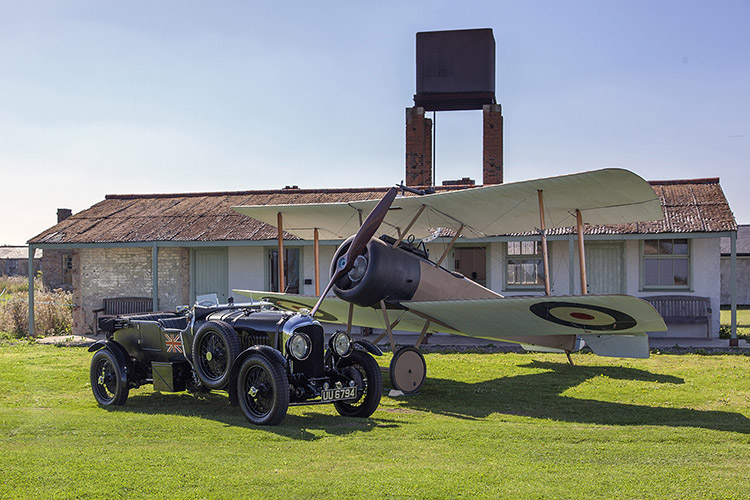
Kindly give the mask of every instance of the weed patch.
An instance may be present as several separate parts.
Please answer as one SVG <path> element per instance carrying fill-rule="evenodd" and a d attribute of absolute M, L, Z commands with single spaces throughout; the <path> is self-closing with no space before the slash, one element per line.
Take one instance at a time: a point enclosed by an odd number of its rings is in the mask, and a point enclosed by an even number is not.
<path fill-rule="evenodd" d="M 72 332 L 72 316 L 73 304 L 72 293 L 62 290 L 49 290 L 43 284 L 40 275 L 34 281 L 35 314 L 34 319 L 36 332 L 43 335 L 64 335 Z M 0 291 L 6 290 L 0 297 L 0 332 L 4 332 L 7 337 L 18 338 L 28 335 L 29 328 L 28 321 L 28 280 L 21 277 L 4 277 L 0 282 Z"/>

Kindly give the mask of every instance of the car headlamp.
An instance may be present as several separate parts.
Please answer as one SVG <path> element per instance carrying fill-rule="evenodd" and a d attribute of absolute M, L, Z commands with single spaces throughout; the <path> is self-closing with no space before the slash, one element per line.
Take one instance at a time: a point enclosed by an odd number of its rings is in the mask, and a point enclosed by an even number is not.
<path fill-rule="evenodd" d="M 338 356 L 343 357 L 347 356 L 351 353 L 352 347 L 352 343 L 351 338 L 347 332 L 343 331 L 337 331 L 331 338 L 330 342 L 330 346 L 333 350 Z"/>
<path fill-rule="evenodd" d="M 312 350 L 312 343 L 308 335 L 300 332 L 292 335 L 287 342 L 287 350 L 293 358 L 302 361 L 308 358 Z"/>

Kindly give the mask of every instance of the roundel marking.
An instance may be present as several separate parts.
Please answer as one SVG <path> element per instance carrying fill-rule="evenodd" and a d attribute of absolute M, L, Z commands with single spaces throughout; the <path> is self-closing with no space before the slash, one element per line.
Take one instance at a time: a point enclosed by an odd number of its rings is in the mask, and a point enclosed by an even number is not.
<path fill-rule="evenodd" d="M 610 314 L 603 312 L 590 309 L 586 307 L 557 306 L 549 309 L 549 314 L 562 321 L 579 323 L 588 327 L 594 325 L 598 326 L 611 325 L 616 323 L 616 319 Z"/>
<path fill-rule="evenodd" d="M 544 320 L 570 327 L 601 331 L 615 331 L 633 328 L 637 325 L 637 321 L 630 315 L 607 307 L 592 305 L 584 305 L 571 302 L 551 301 L 537 303 L 530 306 L 531 312 Z"/>
<path fill-rule="evenodd" d="M 596 317 L 589 314 L 580 312 L 571 312 L 570 315 L 571 317 L 582 320 L 592 320 Z"/>

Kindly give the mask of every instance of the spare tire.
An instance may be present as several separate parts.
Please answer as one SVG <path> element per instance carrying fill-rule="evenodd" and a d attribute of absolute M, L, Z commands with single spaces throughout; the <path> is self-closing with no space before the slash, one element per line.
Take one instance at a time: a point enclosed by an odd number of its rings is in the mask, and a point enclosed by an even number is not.
<path fill-rule="evenodd" d="M 206 322 L 200 327 L 193 340 L 192 353 L 193 363 L 196 374 L 201 384 L 210 389 L 223 389 L 228 384 L 232 367 L 241 350 L 241 346 L 238 334 L 229 324 L 223 321 L 214 320 Z"/>

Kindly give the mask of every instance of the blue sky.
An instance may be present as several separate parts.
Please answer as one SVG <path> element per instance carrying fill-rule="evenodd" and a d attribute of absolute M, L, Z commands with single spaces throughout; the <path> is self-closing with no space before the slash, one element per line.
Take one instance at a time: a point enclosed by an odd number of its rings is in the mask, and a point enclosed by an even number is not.
<path fill-rule="evenodd" d="M 415 33 L 419 31 L 493 27 L 496 44 L 496 91 L 505 119 L 505 178 L 510 181 L 609 167 L 627 168 L 650 180 L 719 177 L 739 223 L 750 223 L 747 175 L 750 145 L 750 0 L 692 1 L 383 1 L 379 2 L 101 1 L 0 1 L 0 166 L 2 170 L 3 216 L 0 220 L 0 244 L 20 244 L 55 223 L 56 208 L 86 209 L 109 194 L 264 189 L 296 184 L 303 188 L 381 186 L 397 183 L 404 178 L 404 112 L 415 91 Z M 437 181 L 469 176 L 481 182 L 481 112 L 437 113 Z"/>

